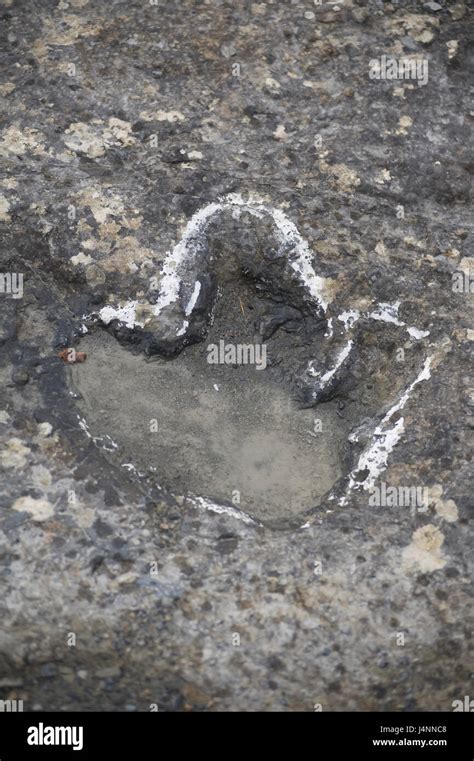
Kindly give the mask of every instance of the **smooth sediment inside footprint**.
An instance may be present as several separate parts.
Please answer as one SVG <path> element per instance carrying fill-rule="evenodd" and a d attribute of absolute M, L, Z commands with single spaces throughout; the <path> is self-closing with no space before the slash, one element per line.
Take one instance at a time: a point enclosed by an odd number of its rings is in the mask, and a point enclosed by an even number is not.
<path fill-rule="evenodd" d="M 110 436 L 119 447 L 107 456 L 119 464 L 131 463 L 143 472 L 152 469 L 160 486 L 177 495 L 192 494 L 232 504 L 264 523 L 288 519 L 316 505 L 342 473 L 342 451 L 347 438 L 347 423 L 338 416 L 333 402 L 310 409 L 300 410 L 286 384 L 273 381 L 269 370 L 257 370 L 255 366 L 209 365 L 203 343 L 188 347 L 172 360 L 135 355 L 104 330 L 98 330 L 81 340 L 80 349 L 87 352 L 87 362 L 70 367 L 73 388 L 81 394 L 79 405 L 92 436 Z"/>

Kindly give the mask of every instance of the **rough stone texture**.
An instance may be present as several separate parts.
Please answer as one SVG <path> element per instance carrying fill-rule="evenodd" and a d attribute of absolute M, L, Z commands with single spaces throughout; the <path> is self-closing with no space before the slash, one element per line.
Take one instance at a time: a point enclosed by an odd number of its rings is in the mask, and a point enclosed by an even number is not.
<path fill-rule="evenodd" d="M 472 219 L 469 208 L 472 167 L 466 85 L 474 70 L 468 5 L 440 2 L 440 11 L 414 2 L 342 2 L 337 8 L 306 2 L 117 2 L 2 0 L 0 180 L 1 272 L 24 273 L 24 298 L 0 294 L 1 395 L 0 420 L 2 478 L 0 522 L 0 698 L 22 698 L 28 710 L 150 710 L 245 710 L 312 711 L 316 703 L 326 710 L 447 710 L 472 689 L 472 487 L 471 452 L 474 392 L 469 361 L 473 335 L 468 309 L 472 295 L 452 291 L 452 274 L 472 269 Z M 252 193 L 287 214 L 312 246 L 315 270 L 331 280 L 335 301 L 343 308 L 400 300 L 400 318 L 430 332 L 422 347 L 405 347 L 410 368 L 427 353 L 437 356 L 430 379 L 419 385 L 404 410 L 405 432 L 390 456 L 386 484 L 427 486 L 431 493 L 427 512 L 369 506 L 367 492 L 353 491 L 344 507 L 327 501 L 311 514 L 308 528 L 280 531 L 248 525 L 229 516 L 194 509 L 180 496 L 162 495 L 151 478 L 126 474 L 107 459 L 107 441 L 92 441 L 78 425 L 77 410 L 59 350 L 79 342 L 83 315 L 121 297 L 150 296 L 150 283 L 186 222 L 199 207 L 231 192 Z M 429 61 L 429 82 L 370 80 L 369 60 L 382 56 L 420 55 Z M 382 350 L 374 375 L 380 386 L 403 373 L 393 357 L 406 342 L 394 328 L 372 327 L 364 340 Z M 226 246 L 243 244 L 229 224 Z"/>

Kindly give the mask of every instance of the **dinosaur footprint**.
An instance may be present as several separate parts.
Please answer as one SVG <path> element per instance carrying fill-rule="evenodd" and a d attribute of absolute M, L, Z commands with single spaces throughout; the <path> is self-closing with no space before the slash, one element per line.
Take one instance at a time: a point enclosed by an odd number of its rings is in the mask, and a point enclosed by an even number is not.
<path fill-rule="evenodd" d="M 91 332 L 81 342 L 89 357 L 86 364 L 71 369 L 73 383 L 81 398 L 79 403 L 84 429 L 100 445 L 107 441 L 107 456 L 123 467 L 154 474 L 161 488 L 185 497 L 191 506 L 231 512 L 237 517 L 276 526 L 300 525 L 303 514 L 337 495 L 343 504 L 345 491 L 365 487 L 358 474 L 367 469 L 372 481 L 386 465 L 390 448 L 384 437 L 393 417 L 374 393 L 371 404 L 355 392 L 364 362 L 363 332 L 369 322 L 380 322 L 384 328 L 407 331 L 413 342 L 426 336 L 398 319 L 396 305 L 379 305 L 364 314 L 349 309 L 339 313 L 333 311 L 326 280 L 314 272 L 311 251 L 293 223 L 281 211 L 231 195 L 196 212 L 165 262 L 156 299 L 148 302 L 132 299 L 106 305 L 86 319 Z M 370 432 L 380 448 L 368 437 L 363 453 L 354 434 L 368 410 L 371 416 Z M 426 367 L 419 380 L 393 391 L 400 403 L 430 371 Z"/>

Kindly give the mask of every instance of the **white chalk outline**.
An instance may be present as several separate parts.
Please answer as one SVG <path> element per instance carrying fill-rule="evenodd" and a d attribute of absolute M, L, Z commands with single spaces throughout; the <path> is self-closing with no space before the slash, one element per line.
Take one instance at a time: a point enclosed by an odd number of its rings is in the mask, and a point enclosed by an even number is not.
<path fill-rule="evenodd" d="M 404 431 L 404 418 L 400 416 L 391 429 L 388 425 L 395 413 L 403 409 L 410 397 L 412 391 L 421 381 L 429 379 L 432 375 L 430 370 L 433 357 L 429 355 L 426 359 L 420 372 L 413 382 L 407 387 L 397 401 L 384 416 L 373 432 L 370 444 L 364 450 L 360 456 L 356 465 L 350 473 L 346 493 L 338 503 L 342 506 L 346 504 L 348 500 L 347 493 L 353 490 L 368 490 L 372 488 L 377 478 L 381 475 L 388 465 L 388 456 L 399 441 Z M 362 482 L 355 480 L 356 473 L 368 471 L 367 477 Z"/>
<path fill-rule="evenodd" d="M 244 200 L 240 194 L 230 194 L 195 211 L 187 223 L 179 241 L 167 255 L 163 265 L 159 294 L 155 305 L 130 299 L 121 306 L 106 305 L 96 314 L 84 315 L 83 319 L 97 318 L 106 326 L 115 319 L 130 329 L 144 328 L 149 320 L 159 315 L 164 308 L 178 301 L 182 280 L 180 272 L 187 260 L 195 257 L 201 251 L 205 250 L 207 227 L 216 214 L 229 210 L 238 216 L 245 211 L 260 219 L 267 214 L 273 219 L 280 242 L 287 247 L 290 265 L 314 301 L 316 308 L 320 308 L 325 316 L 331 300 L 326 278 L 316 275 L 312 263 L 312 254 L 307 242 L 301 235 L 296 226 L 282 210 L 273 208 L 254 198 Z M 404 419 L 400 418 L 391 430 L 386 427 L 395 413 L 404 407 L 414 387 L 420 382 L 430 377 L 430 366 L 432 357 L 428 357 L 419 375 L 410 385 L 374 430 L 371 443 L 360 456 L 357 466 L 351 471 L 345 493 L 338 504 L 346 505 L 348 492 L 356 488 L 370 489 L 375 480 L 386 468 L 389 454 L 398 442 L 404 429 Z M 423 331 L 398 319 L 399 301 L 392 303 L 378 303 L 373 311 L 362 313 L 357 308 L 341 312 L 336 318 L 344 324 L 345 332 L 350 331 L 356 322 L 362 318 L 381 321 L 405 328 L 412 339 L 419 340 L 428 336 L 430 331 Z M 240 509 L 216 503 L 212 499 L 190 495 L 188 500 L 194 507 L 232 516 L 250 525 L 263 525 Z M 335 373 L 347 358 L 353 345 L 351 338 L 338 355 L 335 366 L 322 376 L 312 369 L 312 360 L 308 364 L 309 374 L 319 379 L 322 387 L 330 382 Z M 185 316 L 190 317 L 198 301 L 202 284 L 196 276 L 193 292 L 185 308 Z M 354 480 L 355 472 L 369 469 L 369 477 L 362 484 Z M 177 336 L 184 335 L 189 325 L 189 319 L 184 319 L 181 327 L 177 331 Z M 97 444 L 101 437 L 92 437 L 84 419 L 79 425 Z M 137 310 L 148 306 L 147 317 L 143 320 L 137 319 Z M 329 318 L 326 339 L 333 336 L 333 318 Z M 333 487 L 327 499 L 335 499 Z M 300 528 L 309 527 L 309 521 Z"/>
<path fill-rule="evenodd" d="M 269 207 L 257 199 L 244 200 L 240 194 L 229 194 L 216 202 L 212 202 L 195 212 L 189 220 L 179 241 L 167 255 L 163 265 L 159 294 L 156 303 L 152 305 L 149 317 L 143 321 L 137 318 L 137 307 L 146 305 L 136 300 L 130 300 L 118 308 L 108 304 L 97 313 L 99 318 L 105 325 L 116 319 L 131 329 L 145 327 L 147 321 L 159 315 L 165 307 L 177 302 L 182 281 L 180 270 L 188 259 L 192 258 L 207 246 L 206 237 L 207 227 L 215 215 L 227 210 L 237 213 L 247 212 L 259 219 L 268 214 L 273 220 L 281 243 L 288 246 L 291 254 L 290 265 L 316 303 L 325 313 L 330 300 L 327 290 L 326 279 L 316 275 L 312 263 L 312 255 L 308 243 L 301 235 L 295 225 L 282 210 Z M 186 316 L 190 316 L 195 307 L 199 294 L 199 289 L 191 298 L 186 308 Z M 183 334 L 187 326 L 183 325 L 178 334 Z"/>

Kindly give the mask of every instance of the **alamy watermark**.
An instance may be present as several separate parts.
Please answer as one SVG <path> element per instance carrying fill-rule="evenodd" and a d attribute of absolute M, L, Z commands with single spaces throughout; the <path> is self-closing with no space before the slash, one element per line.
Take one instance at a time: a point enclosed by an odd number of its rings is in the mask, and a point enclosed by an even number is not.
<path fill-rule="evenodd" d="M 382 481 L 379 486 L 372 487 L 370 491 L 369 502 L 369 506 L 382 507 L 399 507 L 410 508 L 411 512 L 427 512 L 429 504 L 429 491 L 427 487 L 417 486 L 391 486 Z"/>
<path fill-rule="evenodd" d="M 428 80 L 428 60 L 424 58 L 403 57 L 397 58 L 383 55 L 378 58 L 369 60 L 369 75 L 370 79 L 385 80 L 416 80 L 419 86 L 423 86 L 427 84 Z"/>
<path fill-rule="evenodd" d="M 464 696 L 464 700 L 458 699 L 452 701 L 453 712 L 474 712 L 474 699 L 470 699 L 469 696 Z"/>
<path fill-rule="evenodd" d="M 8 699 L 6 700 L 0 700 L 0 713 L 7 712 L 23 712 L 24 708 L 24 700 L 15 700 Z"/>
<path fill-rule="evenodd" d="M 0 294 L 7 294 L 11 295 L 13 299 L 19 299 L 23 297 L 23 286 L 24 278 L 23 273 L 6 272 L 8 273 L 0 273 Z"/>
<path fill-rule="evenodd" d="M 462 293 L 467 294 L 474 293 L 474 275 L 469 268 L 468 271 L 459 269 L 452 273 L 452 291 L 455 293 Z"/>
<path fill-rule="evenodd" d="M 31 746 L 72 746 L 72 751 L 81 751 L 84 746 L 83 738 L 84 731 L 82 726 L 48 726 L 41 722 L 37 725 L 33 725 L 28 728 L 27 744 Z"/>
<path fill-rule="evenodd" d="M 264 370 L 267 366 L 267 347 L 265 343 L 245 344 L 239 344 L 225 343 L 222 338 L 218 344 L 208 344 L 207 349 L 208 354 L 207 361 L 210 364 L 245 365 L 250 364 L 255 365 L 257 370 Z"/>

